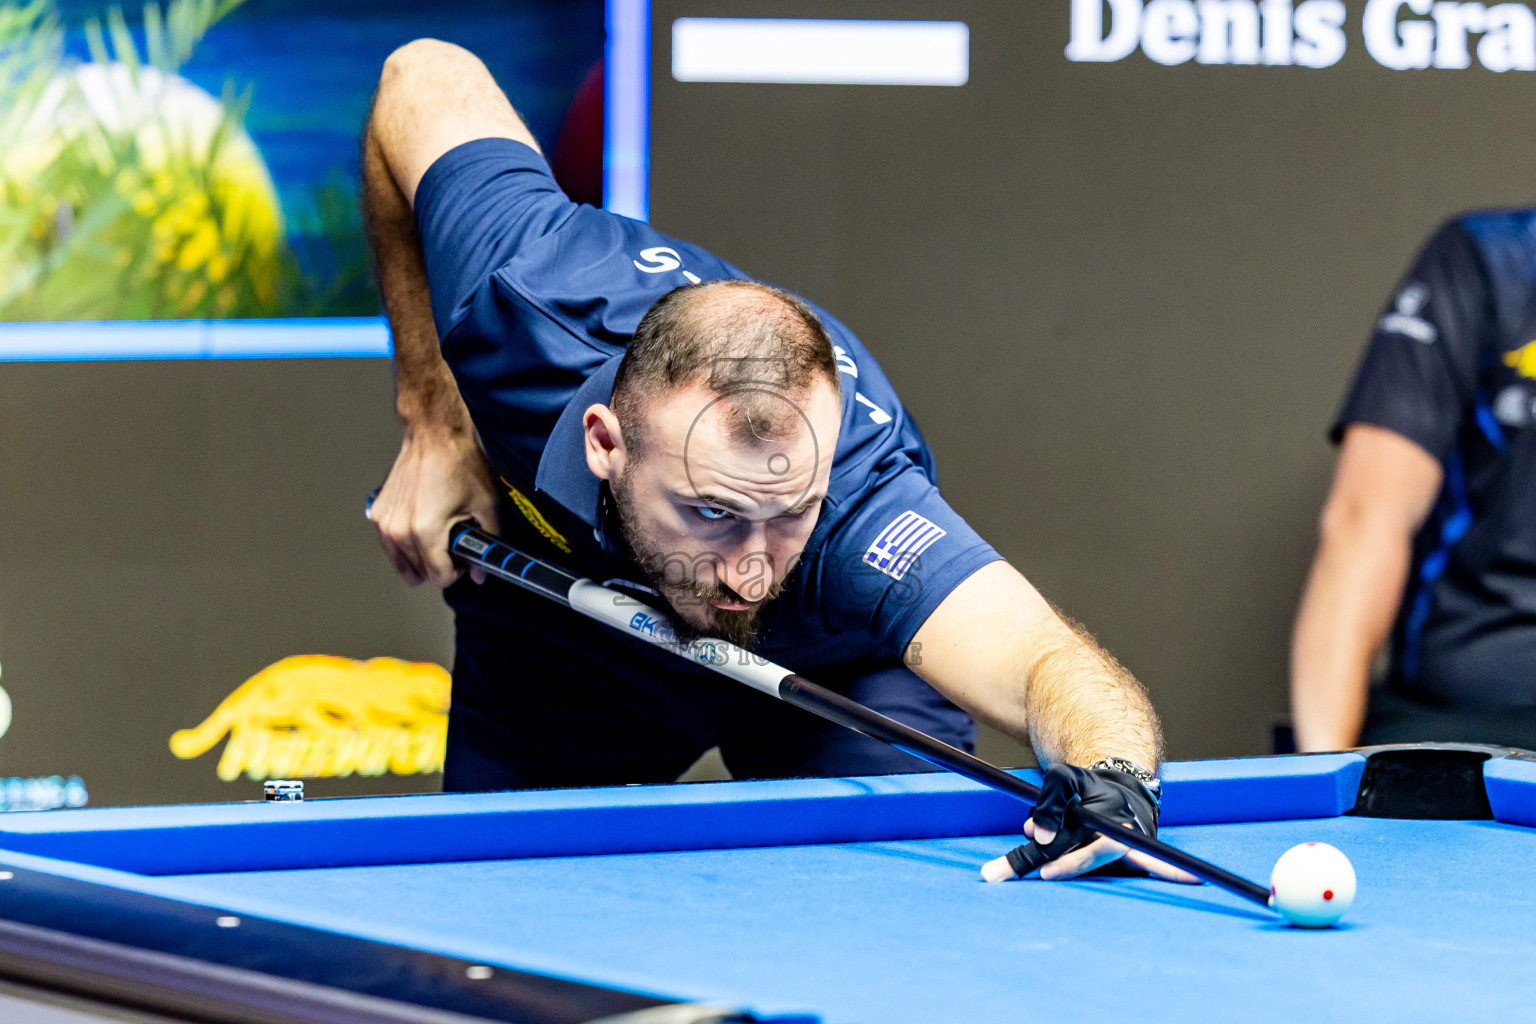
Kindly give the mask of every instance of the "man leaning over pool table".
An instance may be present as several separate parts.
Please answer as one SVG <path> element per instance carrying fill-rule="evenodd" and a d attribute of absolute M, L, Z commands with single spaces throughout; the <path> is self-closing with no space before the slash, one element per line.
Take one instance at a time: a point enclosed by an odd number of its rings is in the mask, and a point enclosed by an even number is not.
<path fill-rule="evenodd" d="M 724 637 L 961 748 L 974 747 L 975 717 L 1029 742 L 1046 768 L 1043 794 L 1024 830 L 1028 843 L 984 867 L 985 877 L 1069 877 L 1118 861 L 1184 882 L 1190 877 L 1064 820 L 1075 801 L 1149 834 L 1156 831 L 1160 727 L 1143 687 L 1085 633 L 1066 621 L 941 499 L 929 448 L 868 350 L 836 319 L 651 226 L 568 201 L 554 181 L 533 137 L 477 57 L 452 44 L 418 39 L 386 60 L 365 138 L 363 204 L 393 336 L 403 447 L 370 513 L 389 558 L 407 582 L 441 585 L 455 613 L 456 648 L 444 788 L 469 790 L 670 781 L 715 745 L 737 778 L 920 771 L 922 762 L 617 634 L 519 588 L 460 578 L 446 551 L 449 526 L 469 517 L 533 554 L 666 607 L 684 632 Z"/>

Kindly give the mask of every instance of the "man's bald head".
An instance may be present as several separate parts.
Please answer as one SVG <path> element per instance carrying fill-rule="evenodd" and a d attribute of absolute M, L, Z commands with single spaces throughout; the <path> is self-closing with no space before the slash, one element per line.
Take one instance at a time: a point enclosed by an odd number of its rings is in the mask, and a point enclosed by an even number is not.
<path fill-rule="evenodd" d="M 840 381 L 831 340 L 819 318 L 803 301 L 776 288 L 751 281 L 725 280 L 681 287 L 658 299 L 641 321 L 619 367 L 611 403 L 632 458 L 644 457 L 646 409 L 653 403 L 680 389 L 703 388 L 719 396 L 729 413 L 732 438 L 739 443 L 777 439 L 799 419 L 792 403 L 824 383 L 840 394 Z"/>

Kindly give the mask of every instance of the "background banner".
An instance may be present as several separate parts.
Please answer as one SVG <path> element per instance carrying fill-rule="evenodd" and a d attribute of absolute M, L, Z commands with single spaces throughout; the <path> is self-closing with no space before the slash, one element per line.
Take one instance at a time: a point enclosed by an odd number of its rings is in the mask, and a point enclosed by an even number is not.
<path fill-rule="evenodd" d="M 553 140 L 576 87 L 603 55 L 602 0 L 454 0 L 439 4 L 353 0 L 175 0 L 118 6 L 84 0 L 5 0 L 0 3 L 0 321 L 160 320 L 173 318 L 372 317 L 381 309 L 370 278 L 357 198 L 360 132 L 382 61 L 393 48 L 420 35 L 471 45 L 512 95 L 537 136 Z"/>

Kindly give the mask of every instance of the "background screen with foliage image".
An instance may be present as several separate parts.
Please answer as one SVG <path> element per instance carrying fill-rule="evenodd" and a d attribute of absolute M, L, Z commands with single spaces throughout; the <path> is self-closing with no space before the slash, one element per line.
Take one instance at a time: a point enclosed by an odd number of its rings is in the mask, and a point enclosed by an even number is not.
<path fill-rule="evenodd" d="M 395 47 L 424 35 L 461 43 L 483 58 L 548 152 L 575 93 L 602 57 L 603 0 L 451 0 L 430 5 L 404 0 L 183 0 L 124 7 L 86 0 L 0 0 L 0 321 L 50 321 L 374 316 L 381 308 L 369 269 L 357 199 L 360 135 L 383 60 Z"/>

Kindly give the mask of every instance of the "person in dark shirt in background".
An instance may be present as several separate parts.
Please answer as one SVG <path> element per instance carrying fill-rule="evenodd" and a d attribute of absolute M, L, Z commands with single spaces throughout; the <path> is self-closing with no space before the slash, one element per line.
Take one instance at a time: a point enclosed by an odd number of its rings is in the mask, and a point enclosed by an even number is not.
<path fill-rule="evenodd" d="M 1451 220 L 1431 238 L 1388 304 L 1331 433 L 1341 455 L 1321 522 L 1321 540 L 1297 618 L 1293 639 L 1291 693 L 1296 746 L 1306 752 L 1380 743 L 1432 741 L 1482 742 L 1536 749 L 1536 341 L 1536 210 L 1468 214 Z M 1380 652 L 1383 672 L 1374 691 L 1369 687 Z"/>

